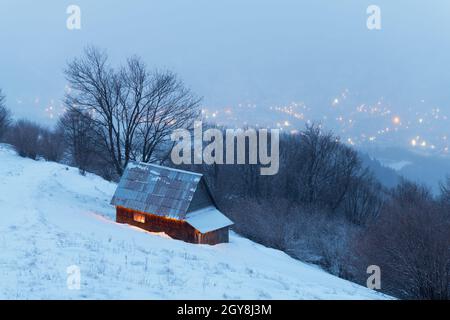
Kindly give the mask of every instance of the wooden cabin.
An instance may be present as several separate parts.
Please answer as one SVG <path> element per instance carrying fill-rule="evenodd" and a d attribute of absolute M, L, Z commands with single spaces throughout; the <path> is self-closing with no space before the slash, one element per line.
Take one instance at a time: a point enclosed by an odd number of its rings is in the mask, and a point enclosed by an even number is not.
<path fill-rule="evenodd" d="M 203 176 L 197 173 L 150 164 L 138 163 L 133 162 L 128 165 L 120 181 L 111 203 L 116 207 L 116 221 L 138 227 L 151 232 L 164 232 L 172 238 L 194 243 L 212 245 L 229 241 L 229 228 L 234 223 L 219 211 Z"/>

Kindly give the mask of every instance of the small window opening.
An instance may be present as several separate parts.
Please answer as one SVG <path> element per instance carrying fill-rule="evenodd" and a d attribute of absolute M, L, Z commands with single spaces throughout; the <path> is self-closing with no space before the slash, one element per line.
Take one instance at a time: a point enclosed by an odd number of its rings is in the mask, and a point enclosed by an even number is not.
<path fill-rule="evenodd" d="M 134 221 L 142 223 L 145 223 L 145 216 L 144 214 L 134 213 L 133 218 Z"/>

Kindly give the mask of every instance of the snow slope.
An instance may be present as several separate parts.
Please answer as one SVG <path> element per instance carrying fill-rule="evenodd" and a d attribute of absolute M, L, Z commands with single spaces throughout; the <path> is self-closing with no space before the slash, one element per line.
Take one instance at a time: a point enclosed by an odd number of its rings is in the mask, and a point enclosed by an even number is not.
<path fill-rule="evenodd" d="M 114 208 L 108 205 L 116 186 L 94 175 L 80 176 L 77 169 L 54 163 L 19 158 L 9 147 L 0 144 L 0 299 L 198 299 L 382 299 L 386 297 L 375 292 L 331 275 L 317 268 L 292 259 L 282 252 L 264 247 L 232 233 L 230 243 L 214 246 L 194 245 L 170 239 L 166 236 L 147 233 L 136 228 L 114 223 Z M 81 272 L 81 290 L 69 290 L 67 283 L 67 267 L 77 265 Z"/>

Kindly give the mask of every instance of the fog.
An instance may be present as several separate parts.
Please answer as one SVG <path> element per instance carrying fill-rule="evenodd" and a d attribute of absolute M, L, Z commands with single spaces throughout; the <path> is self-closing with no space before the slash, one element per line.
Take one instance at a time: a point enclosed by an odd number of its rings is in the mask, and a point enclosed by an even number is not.
<path fill-rule="evenodd" d="M 399 112 L 407 107 L 426 108 L 438 106 L 444 112 L 449 112 L 450 50 L 450 3 L 446 1 L 386 1 L 342 0 L 338 1 L 264 0 L 193 0 L 67 1 L 55 0 L 49 1 L 2 0 L 0 4 L 0 86 L 7 95 L 8 105 L 19 118 L 23 116 L 40 121 L 51 122 L 48 108 L 59 109 L 66 85 L 62 71 L 67 61 L 81 54 L 84 47 L 91 44 L 107 49 L 114 64 L 122 63 L 126 57 L 135 54 L 141 56 L 151 68 L 168 68 L 178 73 L 188 86 L 203 98 L 203 105 L 221 107 L 249 103 L 260 106 L 281 105 L 301 100 L 317 111 L 329 106 L 331 99 L 346 89 L 359 101 L 374 101 L 381 97 Z M 71 3 L 81 7 L 81 30 L 67 30 L 66 25 L 66 9 Z M 371 3 L 381 7 L 382 30 L 368 30 L 366 9 Z"/>

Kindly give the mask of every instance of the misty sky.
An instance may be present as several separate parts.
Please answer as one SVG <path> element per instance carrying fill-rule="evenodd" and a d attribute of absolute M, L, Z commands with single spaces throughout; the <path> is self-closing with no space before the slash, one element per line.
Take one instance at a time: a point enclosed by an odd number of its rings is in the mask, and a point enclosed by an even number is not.
<path fill-rule="evenodd" d="M 20 117 L 24 116 L 40 121 L 49 121 L 48 106 L 58 108 L 66 85 L 62 72 L 67 61 L 80 54 L 85 46 L 91 44 L 107 49 L 114 63 L 122 63 L 125 57 L 134 54 L 141 56 L 150 67 L 168 68 L 178 73 L 188 86 L 199 95 L 204 97 L 203 105 L 222 107 L 248 103 L 264 106 L 289 104 L 293 101 L 303 101 L 311 108 L 325 112 L 332 98 L 347 89 L 359 103 L 363 101 L 372 102 L 382 97 L 399 113 L 409 108 L 427 108 L 438 106 L 442 112 L 450 112 L 450 2 L 446 0 L 420 1 L 310 0 L 141 0 L 116 1 L 98 0 L 44 0 L 40 1 L 0 0 L 0 85 L 7 97 L 9 107 Z M 66 27 L 66 7 L 71 4 L 80 5 L 82 12 L 82 30 L 70 32 Z M 371 3 L 381 6 L 382 31 L 369 31 L 366 26 L 366 9 Z"/>

